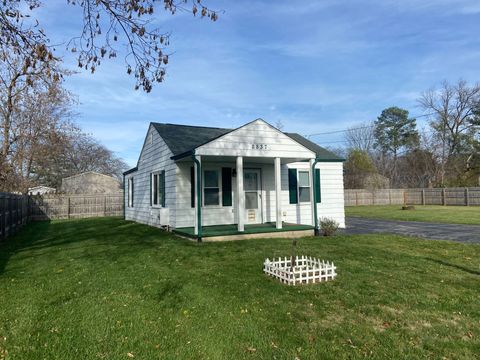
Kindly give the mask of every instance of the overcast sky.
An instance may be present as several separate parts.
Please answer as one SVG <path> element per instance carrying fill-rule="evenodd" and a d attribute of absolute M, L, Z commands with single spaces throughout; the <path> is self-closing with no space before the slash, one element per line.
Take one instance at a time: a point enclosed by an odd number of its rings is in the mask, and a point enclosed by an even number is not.
<path fill-rule="evenodd" d="M 377 117 L 383 108 L 395 105 L 409 109 L 412 115 L 422 115 L 422 110 L 417 107 L 416 100 L 421 92 L 437 85 L 443 80 L 455 81 L 462 77 L 471 83 L 479 81 L 480 59 L 480 0 L 371 0 L 235 1 L 203 0 L 210 8 L 226 10 L 216 23 L 194 17 L 190 14 L 167 15 L 159 8 L 157 21 L 164 30 L 172 32 L 171 45 L 168 51 L 173 53 L 170 59 L 166 81 L 148 94 L 134 90 L 134 79 L 127 75 L 121 59 L 104 63 L 93 76 L 85 72 L 66 79 L 66 86 L 79 97 L 78 122 L 104 144 L 126 160 L 129 165 L 135 165 L 150 121 L 225 127 L 236 127 L 259 117 L 273 124 L 281 120 L 285 130 L 305 135 L 340 130 Z M 81 14 L 79 8 L 65 5 L 66 0 L 43 0 L 46 6 L 36 12 L 52 41 L 58 44 L 79 33 Z M 312 136 L 314 141 L 327 146 L 341 145 L 342 134 Z M 66 54 L 65 63 L 72 67 L 74 59 Z"/>

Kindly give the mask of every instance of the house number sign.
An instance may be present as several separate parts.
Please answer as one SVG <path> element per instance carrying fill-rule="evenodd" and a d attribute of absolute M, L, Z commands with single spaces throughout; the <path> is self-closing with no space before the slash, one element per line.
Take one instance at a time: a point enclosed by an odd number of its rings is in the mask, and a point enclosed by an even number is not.
<path fill-rule="evenodd" d="M 251 145 L 251 149 L 254 150 L 267 150 L 267 144 L 257 143 L 255 143 Z"/>

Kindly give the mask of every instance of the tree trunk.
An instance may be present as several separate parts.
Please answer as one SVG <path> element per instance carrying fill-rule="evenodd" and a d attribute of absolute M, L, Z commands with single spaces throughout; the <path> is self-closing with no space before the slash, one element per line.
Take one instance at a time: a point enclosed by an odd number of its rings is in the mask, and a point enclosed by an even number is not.
<path fill-rule="evenodd" d="M 10 164 L 8 164 L 8 156 L 10 149 L 10 137 L 11 121 L 13 110 L 13 90 L 16 83 L 16 77 L 14 77 L 7 88 L 6 108 L 3 114 L 3 137 L 2 150 L 0 156 L 0 179 L 8 179 L 8 174 L 11 170 Z"/>

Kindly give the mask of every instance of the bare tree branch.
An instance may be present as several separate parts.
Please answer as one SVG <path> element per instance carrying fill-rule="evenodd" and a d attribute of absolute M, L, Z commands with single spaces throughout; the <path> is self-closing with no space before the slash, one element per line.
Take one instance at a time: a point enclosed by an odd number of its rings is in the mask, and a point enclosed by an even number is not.
<path fill-rule="evenodd" d="M 136 80 L 135 88 L 150 92 L 154 84 L 164 81 L 169 55 L 166 51 L 170 41 L 170 33 L 162 31 L 153 25 L 154 14 L 160 8 L 173 15 L 180 11 L 189 11 L 195 16 L 205 17 L 213 21 L 217 20 L 220 12 L 209 9 L 202 4 L 202 0 L 65 0 L 67 4 L 82 8 L 83 25 L 78 36 L 68 41 L 67 48 L 77 56 L 78 67 L 94 73 L 103 60 L 116 58 L 121 46 L 127 49 L 125 60 L 126 72 L 134 76 Z M 27 5 L 29 10 L 32 11 L 43 5 L 40 0 L 0 0 L 0 42 L 5 51 L 10 51 L 24 59 L 26 66 L 35 68 L 40 63 L 52 64 L 51 60 L 55 58 L 55 48 L 50 45 L 50 40 L 35 21 L 33 25 L 29 15 L 22 12 L 22 5 Z M 56 67 L 51 67 L 48 72 L 55 77 L 60 77 Z"/>

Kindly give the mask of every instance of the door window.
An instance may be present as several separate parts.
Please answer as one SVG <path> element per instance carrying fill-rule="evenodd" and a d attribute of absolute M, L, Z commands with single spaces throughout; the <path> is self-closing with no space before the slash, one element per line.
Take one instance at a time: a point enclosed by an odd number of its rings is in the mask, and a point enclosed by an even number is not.
<path fill-rule="evenodd" d="M 258 172 L 250 172 L 246 171 L 244 174 L 244 179 L 245 201 L 245 209 L 258 209 Z"/>

